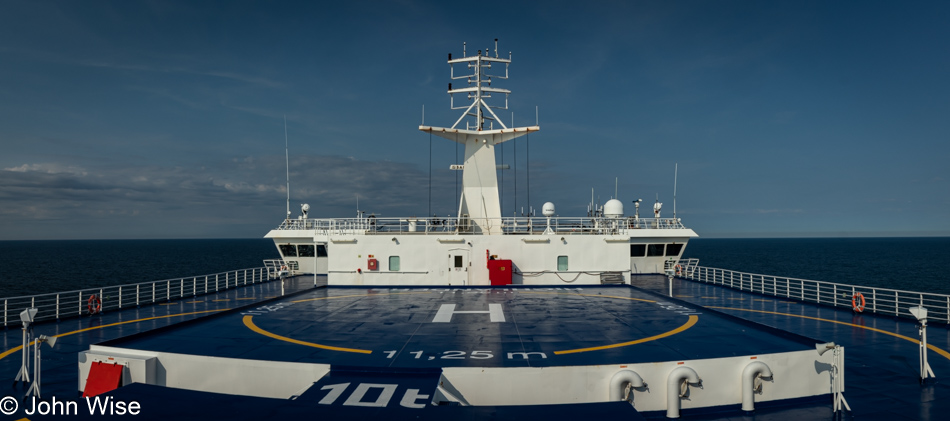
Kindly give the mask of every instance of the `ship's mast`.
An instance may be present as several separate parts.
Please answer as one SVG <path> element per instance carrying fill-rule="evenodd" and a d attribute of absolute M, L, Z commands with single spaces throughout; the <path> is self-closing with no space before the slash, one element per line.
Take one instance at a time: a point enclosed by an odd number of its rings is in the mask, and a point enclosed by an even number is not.
<path fill-rule="evenodd" d="M 508 67 L 511 62 L 511 52 L 508 58 L 499 58 L 496 38 L 494 52 L 494 57 L 490 57 L 488 49 L 468 57 L 463 43 L 463 57 L 453 59 L 449 53 L 450 76 L 452 80 L 466 79 L 467 87 L 454 89 L 451 82 L 447 92 L 450 96 L 450 109 L 464 109 L 462 116 L 449 128 L 422 126 L 418 129 L 465 145 L 465 158 L 463 166 L 463 191 L 459 219 L 466 215 L 474 223 L 473 232 L 489 234 L 501 233 L 501 214 L 496 173 L 494 146 L 537 130 L 538 126 L 508 128 L 492 109 L 508 109 L 509 90 L 491 87 L 492 79 L 508 79 Z M 504 105 L 489 105 L 486 100 L 492 98 L 492 94 L 505 94 Z M 464 93 L 471 104 L 455 106 L 454 95 Z M 456 76 L 454 69 L 455 64 L 464 64 L 469 71 L 465 74 Z M 492 67 L 504 64 L 504 75 L 489 73 Z M 474 124 L 468 119 L 464 129 L 457 127 L 467 118 L 474 118 Z M 496 122 L 501 129 L 493 128 Z M 485 127 L 486 119 L 489 127 Z"/>

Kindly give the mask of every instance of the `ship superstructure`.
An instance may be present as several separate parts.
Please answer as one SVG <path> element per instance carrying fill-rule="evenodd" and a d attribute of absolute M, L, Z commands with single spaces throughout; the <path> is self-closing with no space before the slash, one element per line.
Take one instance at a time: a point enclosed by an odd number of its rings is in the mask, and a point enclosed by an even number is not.
<path fill-rule="evenodd" d="M 451 127 L 419 126 L 419 130 L 464 145 L 464 163 L 453 168 L 462 171 L 462 191 L 457 215 L 453 218 L 351 218 L 326 219 L 309 218 L 305 209 L 298 218 L 289 218 L 265 237 L 273 239 L 283 258 L 299 273 L 327 274 L 329 285 L 499 285 L 508 284 L 543 285 L 629 283 L 630 274 L 663 273 L 675 268 L 689 239 L 698 236 L 677 218 L 660 218 L 660 203 L 655 206 L 654 218 L 624 217 L 622 201 L 612 199 L 583 217 L 557 217 L 553 202 L 543 204 L 543 217 L 502 217 L 500 206 L 495 146 L 538 130 L 539 126 L 507 127 L 493 109 L 507 109 L 510 90 L 491 86 L 494 80 L 507 80 L 511 58 L 498 57 L 497 39 L 493 55 L 487 50 L 456 58 L 448 54 L 451 80 L 464 80 L 464 87 L 449 86 L 450 108 L 464 111 Z M 491 105 L 493 95 L 505 95 L 504 105 Z M 468 103 L 456 106 L 455 95 L 464 95 Z M 455 65 L 466 68 L 457 74 Z"/>

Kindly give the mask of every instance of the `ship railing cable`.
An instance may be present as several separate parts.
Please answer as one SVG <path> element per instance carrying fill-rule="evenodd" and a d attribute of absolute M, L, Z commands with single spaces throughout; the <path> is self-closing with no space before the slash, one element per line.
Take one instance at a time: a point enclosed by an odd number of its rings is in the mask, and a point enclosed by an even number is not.
<path fill-rule="evenodd" d="M 908 308 L 918 306 L 922 306 L 928 309 L 928 321 L 950 325 L 950 295 L 856 285 L 741 272 L 718 268 L 704 267 L 687 263 L 686 270 L 681 273 L 680 278 L 722 286 L 763 295 L 840 308 L 847 308 L 856 313 L 869 313 L 893 316 L 915 320 Z"/>
<path fill-rule="evenodd" d="M 73 317 L 80 317 L 98 313 L 133 307 L 165 303 L 177 300 L 209 294 L 246 285 L 256 284 L 279 279 L 273 266 L 265 266 L 201 275 L 130 284 L 114 285 L 35 295 L 0 298 L 3 327 L 20 326 L 19 312 L 27 308 L 35 308 L 39 310 L 34 321 L 57 320 Z"/>

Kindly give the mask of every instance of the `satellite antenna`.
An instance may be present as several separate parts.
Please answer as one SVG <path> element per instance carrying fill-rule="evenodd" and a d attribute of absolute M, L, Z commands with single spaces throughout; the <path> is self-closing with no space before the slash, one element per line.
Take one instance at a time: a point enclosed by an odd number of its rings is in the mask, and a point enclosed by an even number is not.
<path fill-rule="evenodd" d="M 38 312 L 38 308 L 29 308 L 24 310 L 19 314 L 22 324 L 23 335 L 22 356 L 22 365 L 14 381 L 14 387 L 18 381 L 23 381 L 24 384 L 30 382 L 29 373 L 29 360 L 28 355 L 32 334 L 32 326 L 35 317 Z"/>

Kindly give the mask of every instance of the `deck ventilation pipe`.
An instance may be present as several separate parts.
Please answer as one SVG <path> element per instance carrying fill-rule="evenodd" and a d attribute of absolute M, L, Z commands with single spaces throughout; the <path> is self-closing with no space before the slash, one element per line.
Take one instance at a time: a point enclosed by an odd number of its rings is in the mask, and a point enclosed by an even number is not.
<path fill-rule="evenodd" d="M 742 411 L 754 411 L 754 392 L 761 390 L 761 378 L 768 378 L 772 377 L 772 372 L 768 366 L 764 363 L 759 361 L 755 361 L 747 364 L 742 373 Z"/>
<path fill-rule="evenodd" d="M 627 387 L 636 388 L 646 387 L 646 383 L 642 379 L 636 372 L 629 370 L 623 370 L 616 373 L 610 380 L 609 391 L 610 395 L 608 400 L 613 401 L 630 401 L 632 404 L 632 391 L 630 395 L 626 395 Z"/>
<path fill-rule="evenodd" d="M 667 418 L 680 418 L 680 398 L 686 396 L 689 383 L 700 383 L 701 380 L 695 370 L 689 367 L 684 366 L 680 366 L 669 373 L 667 385 Z"/>

